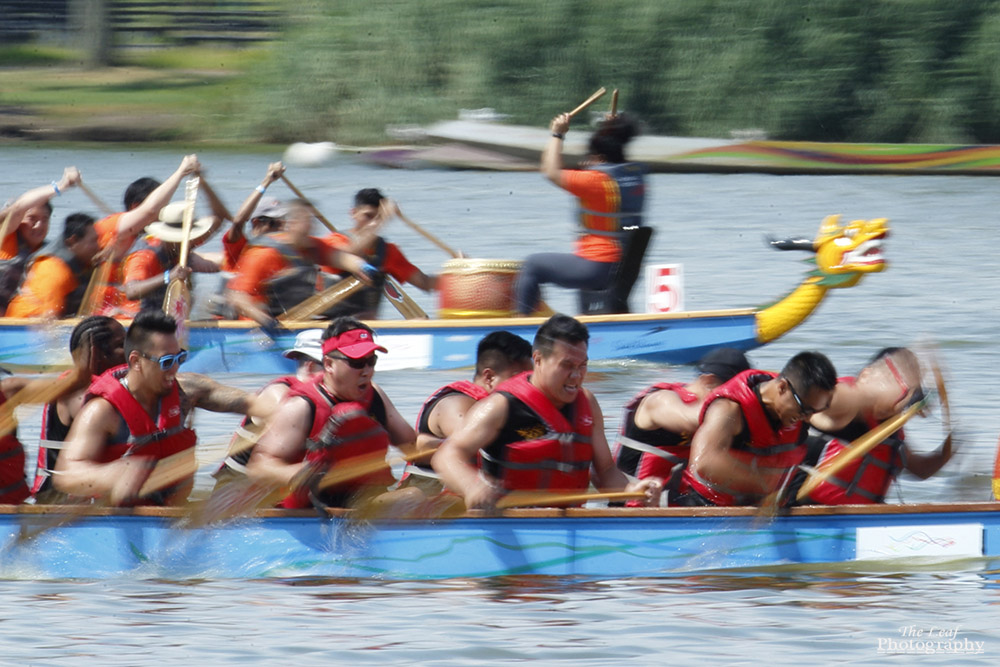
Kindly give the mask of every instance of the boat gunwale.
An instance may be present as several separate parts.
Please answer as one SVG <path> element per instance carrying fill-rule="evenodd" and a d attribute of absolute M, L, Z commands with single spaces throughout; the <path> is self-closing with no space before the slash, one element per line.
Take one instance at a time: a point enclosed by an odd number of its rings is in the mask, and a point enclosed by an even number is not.
<path fill-rule="evenodd" d="M 735 507 L 591 508 L 527 508 L 509 509 L 495 514 L 475 509 L 459 517 L 424 519 L 392 519 L 384 523 L 435 524 L 462 519 L 520 519 L 553 518 L 576 519 L 631 518 L 645 519 L 676 518 L 748 517 L 765 523 L 773 517 L 761 516 L 759 508 L 751 506 Z M 902 515 L 995 512 L 1000 512 L 1000 503 L 987 501 L 969 501 L 963 502 L 866 505 L 814 506 L 792 507 L 772 518 L 823 516 L 898 516 Z M 39 516 L 58 515 L 82 519 L 96 517 L 144 517 L 182 519 L 191 516 L 191 509 L 184 507 L 141 507 L 123 508 L 71 505 L 0 505 L 0 516 Z M 261 519 L 289 519 L 318 518 L 315 510 L 292 510 L 272 508 L 259 510 L 247 517 Z M 351 518 L 352 510 L 331 508 L 326 511 L 330 517 Z"/>
<path fill-rule="evenodd" d="M 377 332 L 382 329 L 465 328 L 476 326 L 490 327 L 519 325 L 530 326 L 540 326 L 548 317 L 491 317 L 486 318 L 425 319 L 411 320 L 366 320 Z M 738 308 L 713 310 L 660 313 L 633 313 L 606 315 L 576 315 L 576 319 L 586 324 L 619 323 L 679 320 L 703 318 L 742 317 L 753 315 L 760 311 L 756 308 Z M 189 329 L 256 329 L 260 325 L 250 320 L 190 320 L 186 323 Z M 53 325 L 62 326 L 75 326 L 81 318 L 68 318 L 54 321 L 42 318 L 14 318 L 0 317 L 0 326 L 49 327 Z M 290 331 L 317 327 L 329 322 L 324 320 L 282 322 L 282 328 Z M 127 326 L 131 320 L 121 318 L 122 323 Z"/>

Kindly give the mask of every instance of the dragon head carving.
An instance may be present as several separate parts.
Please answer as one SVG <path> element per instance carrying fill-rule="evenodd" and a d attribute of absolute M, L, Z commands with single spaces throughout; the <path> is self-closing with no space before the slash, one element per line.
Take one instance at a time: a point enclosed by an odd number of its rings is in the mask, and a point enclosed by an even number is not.
<path fill-rule="evenodd" d="M 817 267 L 813 275 L 819 278 L 818 284 L 833 288 L 854 286 L 865 274 L 880 272 L 888 268 L 882 252 L 882 242 L 890 235 L 887 219 L 855 220 L 843 226 L 840 222 L 841 215 L 826 216 L 821 224 L 819 233 L 812 243 Z"/>

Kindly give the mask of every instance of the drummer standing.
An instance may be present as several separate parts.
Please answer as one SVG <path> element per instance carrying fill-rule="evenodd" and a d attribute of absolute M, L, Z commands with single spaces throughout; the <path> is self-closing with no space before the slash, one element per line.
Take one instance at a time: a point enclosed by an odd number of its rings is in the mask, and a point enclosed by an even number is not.
<path fill-rule="evenodd" d="M 563 169 L 561 156 L 564 138 L 570 124 L 570 114 L 560 114 L 550 122 L 551 136 L 542 154 L 540 171 L 550 180 L 579 199 L 580 236 L 573 253 L 540 253 L 529 255 L 524 262 L 516 286 L 517 311 L 524 316 L 535 311 L 539 302 L 541 285 L 547 283 L 578 289 L 601 290 L 610 286 L 616 269 L 623 256 L 623 242 L 629 230 L 641 226 L 645 195 L 644 168 L 640 164 L 627 162 L 623 149 L 637 133 L 636 122 L 623 113 L 606 119 L 590 139 L 588 156 L 582 169 Z"/>

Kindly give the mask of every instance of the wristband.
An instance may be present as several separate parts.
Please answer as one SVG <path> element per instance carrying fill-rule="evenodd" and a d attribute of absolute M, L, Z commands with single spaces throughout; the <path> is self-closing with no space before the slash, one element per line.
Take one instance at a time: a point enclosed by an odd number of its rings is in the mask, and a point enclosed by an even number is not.
<path fill-rule="evenodd" d="M 551 136 L 558 139 L 563 140 L 565 137 L 564 133 L 552 132 Z"/>
<path fill-rule="evenodd" d="M 164 285 L 169 285 L 170 280 L 169 271 L 165 271 L 163 274 L 163 279 Z"/>
<path fill-rule="evenodd" d="M 261 194 L 262 196 L 266 191 L 266 186 L 265 186 L 261 184 L 257 186 L 256 185 L 255 191 Z"/>
<path fill-rule="evenodd" d="M 52 187 L 54 191 L 56 196 L 60 196 L 61 194 L 57 181 L 52 181 L 51 186 Z"/>
<path fill-rule="evenodd" d="M 373 281 L 379 274 L 379 270 L 374 266 L 368 263 L 363 263 L 361 268 L 361 272 L 367 277 Z"/>

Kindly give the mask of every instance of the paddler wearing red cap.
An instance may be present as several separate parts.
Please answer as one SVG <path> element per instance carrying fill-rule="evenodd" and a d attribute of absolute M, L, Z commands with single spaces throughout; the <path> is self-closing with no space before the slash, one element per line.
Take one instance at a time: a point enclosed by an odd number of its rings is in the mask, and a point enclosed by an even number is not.
<path fill-rule="evenodd" d="M 247 466 L 248 475 L 254 481 L 271 486 L 287 488 L 292 491 L 280 504 L 285 507 L 300 508 L 314 504 L 345 506 L 360 495 L 380 495 L 395 481 L 387 464 L 378 466 L 378 460 L 384 461 L 390 444 L 410 454 L 416 437 L 413 429 L 373 379 L 378 352 L 386 353 L 387 349 L 375 343 L 373 329 L 353 318 L 342 317 L 333 321 L 323 333 L 323 372 L 292 389 L 262 435 Z M 318 483 L 325 473 L 335 471 L 351 468 L 365 472 L 345 478 L 338 484 L 322 487 Z"/>

